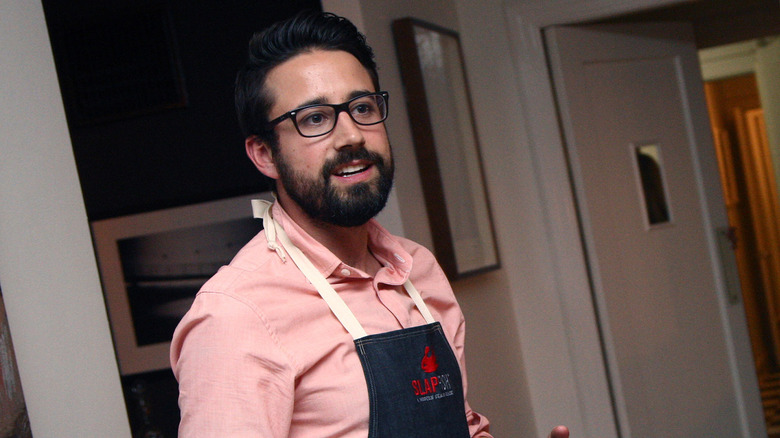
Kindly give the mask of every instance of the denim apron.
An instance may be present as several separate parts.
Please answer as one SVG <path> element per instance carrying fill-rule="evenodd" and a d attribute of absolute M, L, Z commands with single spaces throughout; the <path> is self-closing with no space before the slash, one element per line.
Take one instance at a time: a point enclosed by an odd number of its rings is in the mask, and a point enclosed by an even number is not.
<path fill-rule="evenodd" d="M 460 367 L 440 324 L 435 320 L 415 287 L 408 280 L 403 286 L 426 321 L 425 325 L 378 334 L 368 335 L 353 314 L 325 278 L 290 240 L 283 229 L 271 218 L 269 202 L 256 200 L 253 204 L 255 217 L 262 217 L 269 247 L 285 258 L 276 242 L 277 238 L 293 261 L 314 286 L 347 331 L 352 335 L 363 369 L 369 393 L 369 438 L 466 438 L 470 436 L 467 424 Z"/>

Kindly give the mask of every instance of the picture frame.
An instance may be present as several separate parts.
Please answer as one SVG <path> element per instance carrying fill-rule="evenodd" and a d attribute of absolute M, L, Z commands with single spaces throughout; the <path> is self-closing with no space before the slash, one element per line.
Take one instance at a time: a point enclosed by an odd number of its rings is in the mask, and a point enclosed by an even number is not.
<path fill-rule="evenodd" d="M 221 266 L 227 264 L 240 249 L 263 228 L 261 219 L 253 219 L 251 199 L 273 200 L 271 192 L 255 194 L 96 221 L 91 224 L 94 245 L 120 372 L 124 376 L 170 368 L 169 355 L 171 336 L 176 325 L 189 308 L 198 290 Z"/>
<path fill-rule="evenodd" d="M 433 242 L 433 251 L 449 279 L 453 280 L 498 268 L 500 264 L 471 102 L 458 33 L 414 18 L 404 18 L 393 21 L 392 28 L 405 93 L 406 103 Z"/>

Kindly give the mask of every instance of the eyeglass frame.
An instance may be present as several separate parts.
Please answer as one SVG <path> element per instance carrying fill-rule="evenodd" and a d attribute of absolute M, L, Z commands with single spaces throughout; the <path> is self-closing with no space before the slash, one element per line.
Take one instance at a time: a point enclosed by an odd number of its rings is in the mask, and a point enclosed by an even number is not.
<path fill-rule="evenodd" d="M 267 123 L 268 130 L 272 129 L 277 125 L 286 119 L 290 119 L 295 127 L 297 132 L 303 137 L 308 138 L 312 138 L 326 135 L 334 130 L 338 122 L 339 114 L 346 111 L 352 121 L 361 126 L 372 126 L 383 122 L 387 119 L 389 112 L 389 93 L 386 91 L 380 91 L 378 92 L 366 93 L 354 97 L 340 104 L 329 104 L 321 103 L 306 105 L 287 112 Z M 334 109 L 334 119 L 333 126 L 327 131 L 323 133 L 314 135 L 304 135 L 299 128 L 297 120 L 295 116 L 299 111 L 320 106 L 326 106 Z M 384 99 L 385 113 L 381 120 L 371 123 L 362 123 L 356 120 L 350 111 L 349 105 L 356 100 L 367 97 L 368 96 L 379 96 Z"/>

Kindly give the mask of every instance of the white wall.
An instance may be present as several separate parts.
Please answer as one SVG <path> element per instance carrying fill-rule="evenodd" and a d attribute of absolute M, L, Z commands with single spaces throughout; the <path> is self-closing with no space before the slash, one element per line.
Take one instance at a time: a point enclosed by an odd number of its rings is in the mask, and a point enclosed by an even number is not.
<path fill-rule="evenodd" d="M 699 56 L 703 80 L 709 81 L 747 74 L 755 73 L 756 67 L 756 52 L 758 48 L 758 40 L 751 40 L 742 42 L 699 50 Z"/>
<path fill-rule="evenodd" d="M 130 432 L 85 212 L 40 1 L 24 0 L 0 0 L 0 156 L 0 279 L 33 435 L 37 437 L 130 437 Z"/>
<path fill-rule="evenodd" d="M 780 81 L 776 78 L 780 77 L 780 35 L 762 41 L 756 51 L 756 76 L 767 128 L 767 132 L 778 189 L 780 193 Z"/>

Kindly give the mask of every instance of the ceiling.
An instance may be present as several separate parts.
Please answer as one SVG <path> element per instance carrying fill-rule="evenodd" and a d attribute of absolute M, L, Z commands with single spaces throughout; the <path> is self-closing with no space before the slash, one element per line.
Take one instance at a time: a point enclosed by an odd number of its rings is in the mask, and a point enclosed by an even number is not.
<path fill-rule="evenodd" d="M 716 46 L 728 44 L 751 39 L 780 35 L 780 2 L 776 0 L 698 0 L 639 12 L 597 21 L 601 23 L 609 22 L 680 21 L 687 21 L 693 24 L 697 46 L 701 49 Z"/>

